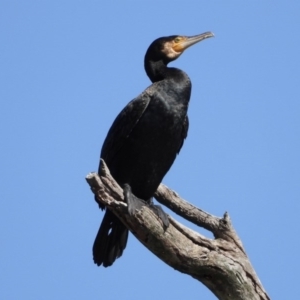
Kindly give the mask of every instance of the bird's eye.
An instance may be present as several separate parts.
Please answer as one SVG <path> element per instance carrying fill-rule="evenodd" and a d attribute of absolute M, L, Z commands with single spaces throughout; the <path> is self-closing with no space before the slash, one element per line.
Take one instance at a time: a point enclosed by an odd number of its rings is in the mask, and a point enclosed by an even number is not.
<path fill-rule="evenodd" d="M 181 38 L 180 37 L 176 37 L 174 40 L 175 44 L 176 43 L 180 42 Z"/>

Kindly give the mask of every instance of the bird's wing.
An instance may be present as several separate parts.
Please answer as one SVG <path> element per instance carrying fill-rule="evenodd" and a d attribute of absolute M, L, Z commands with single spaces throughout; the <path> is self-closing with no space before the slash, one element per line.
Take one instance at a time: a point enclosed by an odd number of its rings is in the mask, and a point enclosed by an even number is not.
<path fill-rule="evenodd" d="M 151 99 L 151 94 L 146 91 L 130 102 L 127 105 L 119 114 L 116 118 L 107 134 L 106 138 L 102 147 L 101 154 L 101 158 L 105 160 L 109 165 L 109 163 L 122 147 L 127 139 L 134 128 L 136 126 L 146 110 Z"/>
<path fill-rule="evenodd" d="M 186 116 L 183 124 L 181 135 L 182 138 L 182 142 L 178 150 L 177 154 L 179 154 L 180 151 L 183 145 L 185 139 L 186 139 L 188 132 L 189 125 L 189 121 L 188 116 Z"/>

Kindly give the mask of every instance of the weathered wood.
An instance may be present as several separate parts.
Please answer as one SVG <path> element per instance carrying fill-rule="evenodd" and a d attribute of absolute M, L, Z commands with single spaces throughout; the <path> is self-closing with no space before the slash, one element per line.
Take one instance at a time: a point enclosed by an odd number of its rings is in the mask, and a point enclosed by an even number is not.
<path fill-rule="evenodd" d="M 129 216 L 121 187 L 115 181 L 110 174 L 104 162 L 100 176 L 96 173 L 91 173 L 87 175 L 86 179 L 99 202 L 115 213 L 136 237 L 142 243 L 153 253 L 167 264 L 179 271 L 189 275 L 206 285 L 220 300 L 247 300 L 254 299 L 265 300 L 270 299 L 265 291 L 248 258 L 242 244 L 233 227 L 227 213 L 221 218 L 213 216 L 195 207 L 186 201 L 180 198 L 178 194 L 161 184 L 155 195 L 159 202 L 165 205 L 182 217 L 214 233 L 215 239 L 210 239 L 186 227 L 169 216 L 170 225 L 165 231 L 160 220 L 148 206 L 144 206 L 132 216 Z"/>

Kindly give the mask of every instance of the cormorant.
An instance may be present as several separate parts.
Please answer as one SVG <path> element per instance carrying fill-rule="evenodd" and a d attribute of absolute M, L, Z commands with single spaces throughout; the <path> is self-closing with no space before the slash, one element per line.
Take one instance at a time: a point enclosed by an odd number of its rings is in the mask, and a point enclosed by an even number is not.
<path fill-rule="evenodd" d="M 133 212 L 138 206 L 136 200 L 141 199 L 148 202 L 150 206 L 154 207 L 151 200 L 160 183 L 170 168 L 180 150 L 187 135 L 189 124 L 187 114 L 191 91 L 191 82 L 186 73 L 179 69 L 166 67 L 168 63 L 178 58 L 184 50 L 198 42 L 214 36 L 210 31 L 202 34 L 189 37 L 176 35 L 156 39 L 149 47 L 146 53 L 144 61 L 145 71 L 153 84 L 137 97 L 127 104 L 114 121 L 107 135 L 101 150 L 101 157 L 106 163 L 113 177 L 124 190 L 124 195 L 128 205 L 129 214 Z M 107 267 L 113 264 L 116 259 L 121 256 L 126 246 L 128 235 L 128 230 L 123 224 L 110 210 L 106 211 L 93 246 L 93 256 L 95 264 Z M 164 225 L 168 227 L 168 219 L 161 209 L 157 206 L 155 210 L 162 220 Z M 98 205 L 104 210 L 103 204 Z"/>

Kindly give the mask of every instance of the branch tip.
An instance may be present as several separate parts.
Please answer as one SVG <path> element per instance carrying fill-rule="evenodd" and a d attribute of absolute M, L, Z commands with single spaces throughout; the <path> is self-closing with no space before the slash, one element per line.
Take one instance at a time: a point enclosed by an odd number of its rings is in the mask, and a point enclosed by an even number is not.
<path fill-rule="evenodd" d="M 100 166 L 100 173 L 99 175 L 104 177 L 108 175 L 109 174 L 110 176 L 110 172 L 104 160 L 103 159 L 99 160 L 101 161 Z"/>

